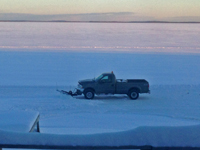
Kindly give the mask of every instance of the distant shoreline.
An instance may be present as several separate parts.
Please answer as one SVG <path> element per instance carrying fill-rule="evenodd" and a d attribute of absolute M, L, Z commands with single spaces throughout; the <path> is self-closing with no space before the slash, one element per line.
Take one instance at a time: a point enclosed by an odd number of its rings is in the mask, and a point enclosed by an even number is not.
<path fill-rule="evenodd" d="M 48 22 L 63 23 L 192 23 L 196 24 L 200 23 L 200 22 L 179 22 L 177 21 L 178 22 L 173 21 L 175 22 L 163 21 L 70 21 L 60 20 L 44 21 L 27 20 L 0 20 L 0 22 L 45 22 L 43 23 Z"/>

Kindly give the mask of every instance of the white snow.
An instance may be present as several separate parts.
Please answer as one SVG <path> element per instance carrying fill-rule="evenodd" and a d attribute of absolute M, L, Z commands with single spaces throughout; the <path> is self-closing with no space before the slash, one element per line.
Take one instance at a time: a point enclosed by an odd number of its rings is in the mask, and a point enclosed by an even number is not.
<path fill-rule="evenodd" d="M 0 130 L 6 131 L 23 132 L 29 132 L 34 124 L 39 114 L 38 112 L 30 111 L 14 111 L 10 110 L 12 111 L 6 111 L 0 112 Z"/>
<path fill-rule="evenodd" d="M 146 127 L 142 126 L 135 129 L 123 131 L 124 132 L 113 132 L 92 134 L 80 135 L 64 135 L 42 134 L 33 134 L 9 132 L 1 131 L 0 139 L 2 144 L 6 144 L 10 143 L 24 145 L 22 144 L 39 145 L 58 145 L 63 146 L 61 145 L 84 146 L 127 146 L 132 145 L 139 146 L 150 145 L 156 147 L 162 146 L 171 147 L 169 146 L 176 147 L 200 147 L 199 141 L 199 137 L 198 133 L 200 132 L 200 126 L 191 125 L 189 126 L 179 126 L 181 127 L 174 126 L 168 127 L 170 126 L 160 126 L 156 127 L 150 126 Z"/>
<path fill-rule="evenodd" d="M 42 134 L 37 134 L 15 133 L 1 129 L 0 133 L 1 143 L 7 143 L 10 141 L 16 143 L 42 144 L 42 143 L 78 145 L 129 145 L 130 143 L 134 145 L 171 146 L 200 146 L 200 115 L 199 111 L 200 105 L 200 78 L 199 31 L 198 25 L 191 24 L 155 24 L 138 26 L 135 24 L 121 24 L 114 27 L 109 24 L 101 26 L 98 24 L 72 24 L 55 24 L 51 26 L 50 24 L 31 24 L 32 28 L 28 34 L 30 23 L 24 24 L 24 29 L 21 28 L 19 23 L 13 24 L 5 23 L 3 31 L 7 31 L 0 35 L 1 42 L 0 45 L 0 110 L 2 113 L 6 111 L 35 111 L 40 113 L 40 125 Z M 72 97 L 58 93 L 56 89 L 70 90 L 77 86 L 77 80 L 84 79 L 93 78 L 104 72 L 113 71 L 118 79 L 123 79 L 140 78 L 148 80 L 150 85 L 151 94 L 141 94 L 139 99 L 135 101 L 131 100 L 125 95 L 95 96 L 94 100 L 85 100 L 83 96 Z M 2 124 L 10 122 L 5 118 L 1 119 Z M 129 47 L 127 52 L 123 53 L 122 51 L 125 47 Z M 125 26 L 126 31 L 117 30 Z M 39 29 L 44 29 L 38 33 L 34 32 Z M 95 46 L 100 47 L 91 52 Z M 10 36 L 13 31 L 13 35 L 10 40 Z M 68 30 L 70 27 L 75 31 Z M 23 47 L 23 51 L 19 50 Z M 57 52 L 56 49 L 61 50 Z"/>

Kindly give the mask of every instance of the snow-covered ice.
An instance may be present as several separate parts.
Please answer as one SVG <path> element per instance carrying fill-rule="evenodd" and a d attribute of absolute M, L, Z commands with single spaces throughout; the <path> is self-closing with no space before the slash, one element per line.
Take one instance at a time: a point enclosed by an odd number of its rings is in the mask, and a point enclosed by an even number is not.
<path fill-rule="evenodd" d="M 85 100 L 83 96 L 73 97 L 58 93 L 55 89 L 61 89 L 68 90 L 72 89 L 76 86 L 79 79 L 90 78 L 95 77 L 86 71 L 89 64 L 93 64 L 98 61 L 98 56 L 105 56 L 104 61 L 109 54 L 103 54 L 91 53 L 86 56 L 79 54 L 79 59 L 76 53 L 62 53 L 62 55 L 54 55 L 51 53 L 31 53 L 1 52 L 5 56 L 9 54 L 9 57 L 13 56 L 14 60 L 10 63 L 3 63 L 8 66 L 2 74 L 6 72 L 8 76 L 4 75 L 5 80 L 1 82 L 5 84 L 0 87 L 0 98 L 1 111 L 16 111 L 20 110 L 29 111 L 36 111 L 40 112 L 40 125 L 42 133 L 66 135 L 68 137 L 79 136 L 81 140 L 86 135 L 89 139 L 93 137 L 95 140 L 100 140 L 98 144 L 106 144 L 103 138 L 109 134 L 115 138 L 116 134 L 120 137 L 128 136 L 127 138 L 131 137 L 129 142 L 133 142 L 134 138 L 142 135 L 146 137 L 146 134 L 153 130 L 151 138 L 146 138 L 143 142 L 151 142 L 155 145 L 177 144 L 197 146 L 198 142 L 188 141 L 187 137 L 177 138 L 175 133 L 182 132 L 182 135 L 187 135 L 191 138 L 198 138 L 198 132 L 194 132 L 200 127 L 199 103 L 200 95 L 199 69 L 197 65 L 200 60 L 197 55 L 160 55 L 160 56 L 140 54 L 128 54 L 138 59 L 134 59 L 135 63 L 141 63 L 142 58 L 146 61 L 151 63 L 155 62 L 153 65 L 149 63 L 146 67 L 137 65 L 131 70 L 128 68 L 133 65 L 128 62 L 131 60 L 122 61 L 121 65 L 117 65 L 112 69 L 113 64 L 111 63 L 105 67 L 113 70 L 117 77 L 122 78 L 139 78 L 139 74 L 150 82 L 150 86 L 151 94 L 141 94 L 139 99 L 135 101 L 131 100 L 125 95 L 96 96 L 93 100 Z M 57 64 L 57 60 L 62 60 L 59 57 L 64 57 L 63 62 L 68 58 L 75 68 L 62 67 L 60 68 L 52 67 Z M 30 54 L 34 57 L 34 61 L 29 59 L 30 62 L 22 65 L 18 65 L 20 59 L 28 59 Z M 96 72 L 101 73 L 107 60 L 96 68 Z M 115 145 L 128 144 L 127 140 L 123 142 L 120 139 L 116 139 Z M 86 142 L 81 142 L 77 137 L 76 142 L 70 141 L 74 144 L 89 144 Z M 112 53 L 112 58 L 116 63 L 119 55 Z M 15 76 L 9 76 L 8 72 L 14 72 L 15 68 L 17 70 Z M 38 63 L 35 68 L 28 68 L 34 62 Z M 174 135 L 177 143 L 168 140 Z M 1 62 L 9 60 L 2 56 Z M 43 55 L 42 65 L 38 62 Z M 127 56 L 127 54 L 120 54 L 121 58 Z M 55 57 L 51 61 L 47 61 L 49 55 L 49 58 Z M 172 67 L 169 67 L 172 61 L 174 62 Z M 140 145 L 142 141 L 135 140 Z M 96 65 L 89 65 L 94 69 Z M 73 56 L 78 58 L 73 61 Z M 88 63 L 86 57 L 90 57 Z M 166 58 L 164 64 L 162 58 Z M 162 134 L 162 140 L 158 140 Z M 55 71 L 50 72 L 50 68 Z M 125 64 L 127 67 L 121 67 Z M 86 64 L 82 63 L 83 59 Z M 194 67 L 190 69 L 190 65 Z M 190 75 L 187 71 L 191 71 Z M 114 143 L 106 143 L 110 145 Z M 47 135 L 47 137 L 54 137 Z M 159 66 L 157 62 L 160 62 Z M 148 69 L 144 69 L 148 66 Z M 155 134 L 156 132 L 160 135 Z"/>
<path fill-rule="evenodd" d="M 23 42 L 19 39 L 21 44 L 11 39 L 11 43 L 8 42 L 8 36 L 5 31 L 6 38 L 0 37 L 8 44 L 1 43 L 0 49 L 0 99 L 1 111 L 36 111 L 40 113 L 40 124 L 42 135 L 37 141 L 43 136 L 52 142 L 63 144 L 65 138 L 71 138 L 70 144 L 81 144 L 85 145 L 90 144 L 103 145 L 122 145 L 130 143 L 141 144 L 148 144 L 156 146 L 199 146 L 200 140 L 199 136 L 200 122 L 200 115 L 199 111 L 200 105 L 200 71 L 199 38 L 198 34 L 199 30 L 198 25 L 191 25 L 195 28 L 188 30 L 188 24 L 179 29 L 177 25 L 167 25 L 161 26 L 154 24 L 149 28 L 143 25 L 137 30 L 131 27 L 124 32 L 129 36 L 116 37 L 110 33 L 105 36 L 107 40 L 103 39 L 102 33 L 91 38 L 96 29 L 86 28 L 93 33 L 86 34 L 89 38 L 88 43 L 83 41 L 77 44 L 76 40 L 83 40 L 85 33 L 81 26 L 77 26 L 79 31 L 82 31 L 79 39 L 76 34 L 75 39 L 71 39 L 67 36 L 72 36 L 71 32 L 65 37 L 66 30 L 63 34 L 59 29 L 58 43 L 50 42 L 56 40 L 49 36 L 45 39 L 48 32 L 45 30 L 40 32 L 42 39 L 38 40 L 38 35 L 34 32 L 32 39 L 37 39 L 34 46 L 28 39 L 25 39 L 25 47 L 19 47 Z M 103 72 L 114 71 L 117 78 L 142 78 L 147 80 L 150 84 L 151 94 L 141 94 L 139 99 L 134 101 L 129 99 L 126 95 L 95 96 L 94 100 L 85 100 L 83 96 L 72 97 L 58 93 L 56 89 L 72 90 L 77 85 L 77 81 L 81 79 L 93 78 Z M 50 51 L 43 47 L 41 43 L 49 44 Z M 128 52 L 123 53 L 121 50 L 129 45 Z M 102 46 L 94 52 L 90 50 L 96 46 Z M 15 35 L 21 34 L 21 30 L 13 31 Z M 107 33 L 105 26 L 101 28 L 104 34 Z M 62 49 L 62 48 L 71 50 L 56 51 L 55 48 Z M 136 32 L 136 36 L 130 37 L 129 32 L 133 33 Z M 157 40 L 160 35 L 166 35 L 160 39 L 160 44 Z M 68 37 L 70 39 L 67 44 L 63 44 Z M 76 48 L 68 47 L 70 42 Z M 32 23 L 33 29 L 30 31 L 35 31 L 35 25 Z M 111 40 L 111 45 L 107 42 L 110 36 Z M 160 32 L 155 31 L 157 25 L 159 28 Z M 67 27 L 62 27 L 56 24 L 58 29 Z M 150 39 L 153 34 L 159 35 Z M 146 39 L 143 46 L 141 40 Z M 127 39 L 120 42 L 122 37 Z M 28 30 L 27 23 L 24 30 Z M 1 130 L 1 134 L 8 134 Z M 141 31 L 146 31 L 140 36 Z M 117 31 L 113 29 L 112 33 Z M 130 44 L 133 39 L 133 45 Z M 88 46 L 89 42 L 93 44 Z M 24 50 L 19 52 L 20 48 Z M 120 36 L 122 33 L 117 32 Z M 26 137 L 25 133 L 22 137 Z"/>

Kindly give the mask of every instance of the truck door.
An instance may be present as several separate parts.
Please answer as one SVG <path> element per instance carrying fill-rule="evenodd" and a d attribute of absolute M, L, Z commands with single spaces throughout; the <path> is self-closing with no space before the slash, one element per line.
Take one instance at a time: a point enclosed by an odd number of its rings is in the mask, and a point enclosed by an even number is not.
<path fill-rule="evenodd" d="M 115 85 L 112 79 L 112 76 L 110 75 L 106 75 L 104 76 L 100 79 L 98 84 L 97 85 L 96 90 L 97 88 L 97 93 L 106 93 L 104 94 L 113 93 L 114 94 L 115 89 Z"/>

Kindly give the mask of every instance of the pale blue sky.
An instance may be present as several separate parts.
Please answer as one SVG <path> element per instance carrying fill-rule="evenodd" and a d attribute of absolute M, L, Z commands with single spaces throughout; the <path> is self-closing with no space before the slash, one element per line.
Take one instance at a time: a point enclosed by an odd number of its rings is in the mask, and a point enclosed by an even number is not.
<path fill-rule="evenodd" d="M 185 20 L 195 20 L 200 21 L 200 0 L 0 0 L 0 19 L 5 19 L 11 17 L 11 19 L 25 19 L 30 18 L 37 19 L 51 19 L 83 21 L 92 21 L 97 20 L 126 21 L 132 21 L 155 20 Z M 32 15 L 25 15 L 27 14 L 34 14 Z M 52 16 L 46 16 L 50 14 Z"/>

